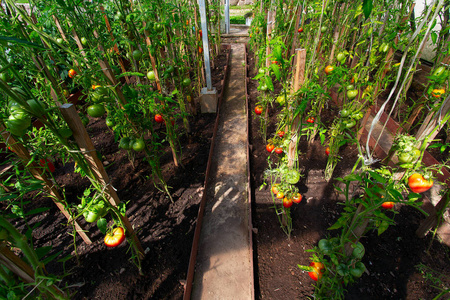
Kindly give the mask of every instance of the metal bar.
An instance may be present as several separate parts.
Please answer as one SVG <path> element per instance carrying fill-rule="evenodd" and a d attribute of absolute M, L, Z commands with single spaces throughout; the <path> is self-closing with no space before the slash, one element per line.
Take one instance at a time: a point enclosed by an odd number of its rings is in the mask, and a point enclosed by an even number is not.
<path fill-rule="evenodd" d="M 226 34 L 229 34 L 230 32 L 230 0 L 226 0 L 225 3 L 225 26 Z"/>
<path fill-rule="evenodd" d="M 207 90 L 210 91 L 212 90 L 211 72 L 210 63 L 210 53 L 209 49 L 208 32 L 206 15 L 206 11 L 205 0 L 199 0 L 198 2 L 199 4 L 199 8 L 201 21 L 202 33 L 203 50 L 204 56 L 205 68 L 206 78 Z"/>

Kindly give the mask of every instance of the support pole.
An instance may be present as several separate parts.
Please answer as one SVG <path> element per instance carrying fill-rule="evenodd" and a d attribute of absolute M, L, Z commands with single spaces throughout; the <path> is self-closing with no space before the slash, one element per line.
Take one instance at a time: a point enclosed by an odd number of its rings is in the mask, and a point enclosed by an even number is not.
<path fill-rule="evenodd" d="M 225 0 L 225 28 L 226 34 L 229 34 L 230 32 L 230 0 Z"/>
<path fill-rule="evenodd" d="M 210 63 L 210 53 L 209 49 L 208 32 L 206 15 L 206 11 L 205 0 L 199 0 L 199 9 L 201 21 L 202 35 L 203 50 L 204 55 L 205 67 L 206 78 L 207 90 L 210 91 L 212 90 L 211 72 Z"/>

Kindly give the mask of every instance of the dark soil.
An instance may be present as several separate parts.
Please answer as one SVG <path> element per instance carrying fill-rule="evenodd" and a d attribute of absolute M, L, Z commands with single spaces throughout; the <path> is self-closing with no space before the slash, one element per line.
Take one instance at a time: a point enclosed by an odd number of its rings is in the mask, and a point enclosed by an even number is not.
<path fill-rule="evenodd" d="M 260 118 L 252 113 L 250 142 L 252 146 L 251 163 L 252 182 L 254 199 L 253 218 L 255 254 L 256 299 L 302 299 L 313 298 L 314 284 L 306 272 L 299 269 L 297 265 L 309 265 L 311 254 L 305 251 L 316 246 L 320 239 L 339 234 L 338 230 L 326 231 L 337 219 L 342 211 L 342 206 L 338 204 L 344 199 L 338 194 L 333 186 L 339 182 L 332 180 L 328 183 L 322 178 L 327 161 L 324 148 L 318 140 L 310 145 L 305 141 L 300 142 L 301 157 L 300 166 L 304 176 L 299 183 L 298 187 L 303 196 L 302 202 L 291 207 L 293 229 L 290 240 L 280 227 L 273 206 L 273 202 L 269 187 L 259 188 L 264 183 L 263 172 L 268 167 L 267 160 L 268 154 L 260 133 Z M 369 232 L 361 241 L 367 249 L 363 261 L 368 270 L 355 284 L 347 287 L 346 299 L 432 299 L 441 292 L 431 285 L 450 287 L 450 253 L 449 248 L 433 240 L 429 253 L 426 252 L 431 242 L 431 235 L 421 240 L 414 234 L 424 216 L 419 212 L 408 206 L 399 206 L 394 209 L 399 213 L 395 216 L 396 226 L 392 226 L 380 236 L 375 232 Z M 347 146 L 339 152 L 342 157 L 335 170 L 333 178 L 342 177 L 349 173 L 357 158 L 357 151 L 355 147 Z M 257 102 L 257 82 L 250 80 L 248 88 L 250 109 L 252 112 Z M 273 106 L 269 112 L 270 124 L 267 131 L 269 135 L 274 134 L 277 108 Z M 435 278 L 439 278 L 443 284 L 426 280 L 419 268 L 420 266 Z M 250 52 L 249 59 L 249 78 L 255 77 L 254 58 Z M 340 110 L 331 103 L 325 113 L 332 116 Z"/>
<path fill-rule="evenodd" d="M 61 252 L 57 258 L 46 265 L 48 273 L 59 277 L 66 275 L 58 285 L 62 288 L 66 287 L 71 299 L 181 299 L 183 295 L 197 214 L 204 187 L 205 175 L 215 118 L 215 114 L 198 114 L 190 123 L 192 134 L 188 140 L 183 134 L 180 141 L 182 148 L 182 163 L 184 167 L 175 168 L 168 143 L 164 142 L 165 149 L 161 161 L 161 166 L 173 199 L 173 204 L 167 195 L 156 189 L 151 178 L 151 167 L 144 159 L 144 153 L 137 153 L 133 164 L 128 158 L 127 151 L 119 149 L 112 131 L 106 126 L 104 118 L 91 119 L 87 129 L 97 150 L 101 155 L 112 184 L 116 189 L 121 201 L 127 203 L 127 215 L 136 232 L 146 254 L 142 264 L 143 275 L 139 275 L 138 269 L 131 261 L 131 253 L 128 243 L 122 243 L 119 247 L 109 249 L 104 245 L 103 236 L 95 224 L 86 223 L 82 217 L 77 220 L 88 232 L 93 243 L 87 246 L 77 234 L 75 252 L 71 226 L 67 226 L 67 221 L 49 198 L 36 197 L 31 204 L 25 207 L 26 211 L 39 207 L 49 207 L 49 210 L 28 220 L 31 226 L 38 225 L 33 231 L 35 247 L 52 246 L 51 254 Z M 57 183 L 64 188 L 68 203 L 78 203 L 83 191 L 91 183 L 74 172 L 74 164 L 69 162 L 64 165 L 57 159 L 55 163 L 57 169 L 54 174 Z M 227 62 L 227 49 L 218 56 L 212 71 L 212 81 L 219 95 L 223 88 L 224 68 Z M 22 231 L 26 230 L 23 220 L 13 220 L 13 224 Z M 177 127 L 183 128 L 182 120 L 178 120 Z M 159 130 L 165 130 L 162 123 Z"/>

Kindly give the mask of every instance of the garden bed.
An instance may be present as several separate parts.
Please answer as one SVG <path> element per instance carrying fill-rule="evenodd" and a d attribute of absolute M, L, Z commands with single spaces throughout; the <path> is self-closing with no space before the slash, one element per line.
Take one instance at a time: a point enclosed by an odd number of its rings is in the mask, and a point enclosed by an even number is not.
<path fill-rule="evenodd" d="M 103 242 L 103 235 L 94 223 L 86 223 L 83 218 L 77 219 L 88 232 L 93 243 L 87 246 L 77 234 L 75 254 L 73 237 L 68 232 L 72 230 L 67 225 L 67 221 L 49 198 L 40 196 L 24 200 L 33 200 L 25 207 L 26 211 L 42 207 L 50 207 L 47 211 L 32 218 L 29 222 L 30 226 L 38 225 L 33 231 L 35 247 L 50 246 L 54 247 L 49 255 L 61 252 L 57 259 L 46 265 L 46 272 L 64 279 L 57 285 L 63 288 L 67 286 L 72 299 L 181 299 L 183 295 L 196 219 L 204 186 L 205 174 L 216 116 L 212 114 L 199 114 L 190 121 L 192 134 L 189 138 L 181 137 L 183 167 L 175 167 L 172 160 L 172 154 L 168 143 L 164 142 L 165 149 L 161 162 L 163 173 L 171 192 L 173 202 L 153 185 L 151 167 L 144 159 L 144 153 L 135 153 L 134 162 L 130 161 L 126 151 L 118 148 L 118 142 L 114 142 L 114 133 L 106 126 L 104 118 L 91 118 L 87 130 L 97 150 L 101 155 L 104 166 L 121 201 L 127 203 L 127 215 L 139 238 L 146 255 L 142 263 L 143 275 L 139 275 L 138 269 L 130 260 L 129 244 L 125 243 L 115 249 L 108 249 Z M 59 185 L 64 188 L 68 203 L 78 203 L 84 189 L 91 183 L 74 172 L 74 164 L 70 162 L 64 165 L 56 158 L 54 178 Z M 229 49 L 225 48 L 216 60 L 212 72 L 212 81 L 219 94 L 222 92 L 226 67 L 228 60 Z M 26 230 L 23 220 L 13 220 L 13 224 L 20 230 Z M 162 123 L 160 128 L 155 130 L 165 130 Z M 177 126 L 182 129 L 181 119 Z"/>
<path fill-rule="evenodd" d="M 313 296 L 314 291 L 313 282 L 306 272 L 300 270 L 297 265 L 309 265 L 311 253 L 305 251 L 316 246 L 320 239 L 337 235 L 338 231 L 326 231 L 342 213 L 342 207 L 339 203 L 344 199 L 337 194 L 334 186 L 339 183 L 334 180 L 327 182 L 322 178 L 327 161 L 325 149 L 319 141 L 309 144 L 305 141 L 300 141 L 300 168 L 304 176 L 297 185 L 303 196 L 302 202 L 292 207 L 293 230 L 289 240 L 281 229 L 273 207 L 273 202 L 269 186 L 259 189 L 264 182 L 264 171 L 267 167 L 268 153 L 260 133 L 260 118 L 252 113 L 250 142 L 252 146 L 251 167 L 253 194 L 254 200 L 253 217 L 255 253 L 256 299 L 305 299 Z M 432 299 L 441 292 L 432 285 L 443 287 L 432 279 L 439 279 L 446 286 L 450 286 L 450 264 L 448 247 L 441 244 L 436 240 L 432 241 L 431 234 L 420 240 L 415 233 L 424 217 L 419 211 L 407 206 L 396 206 L 395 211 L 396 226 L 392 226 L 379 237 L 375 231 L 365 236 L 361 241 L 367 250 L 362 262 L 367 266 L 367 271 L 354 285 L 347 287 L 347 299 Z M 355 147 L 347 146 L 340 150 L 341 160 L 334 171 L 333 178 L 342 177 L 349 174 L 357 158 L 358 151 Z M 257 81 L 249 80 L 249 109 L 254 108 L 258 100 Z M 277 107 L 272 107 L 269 113 L 270 125 L 267 132 L 270 136 L 275 130 Z M 249 78 L 256 76 L 253 55 L 249 55 Z M 330 106 L 323 114 L 332 115 L 339 111 L 338 107 Z"/>

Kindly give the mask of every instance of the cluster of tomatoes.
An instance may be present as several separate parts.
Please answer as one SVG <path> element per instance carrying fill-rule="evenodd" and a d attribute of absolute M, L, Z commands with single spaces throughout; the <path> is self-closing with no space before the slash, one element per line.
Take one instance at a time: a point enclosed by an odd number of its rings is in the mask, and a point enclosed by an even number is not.
<path fill-rule="evenodd" d="M 285 195 L 286 194 L 282 192 L 284 191 L 279 190 L 279 184 L 274 184 L 271 189 L 276 198 L 282 200 L 282 203 L 285 208 L 290 208 L 293 204 L 294 203 L 299 204 L 302 200 L 302 195 L 299 193 L 294 193 L 289 196 Z"/>

